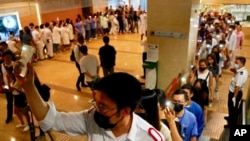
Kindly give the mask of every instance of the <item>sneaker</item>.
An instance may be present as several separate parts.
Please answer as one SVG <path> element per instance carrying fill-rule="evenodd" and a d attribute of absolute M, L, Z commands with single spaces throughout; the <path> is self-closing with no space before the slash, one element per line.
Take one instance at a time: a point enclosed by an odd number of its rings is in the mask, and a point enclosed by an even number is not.
<path fill-rule="evenodd" d="M 16 128 L 23 128 L 27 125 L 23 124 L 20 124 L 16 125 Z"/>
<path fill-rule="evenodd" d="M 10 123 L 13 119 L 14 118 L 7 118 L 5 122 L 6 124 Z"/>
<path fill-rule="evenodd" d="M 23 130 L 23 132 L 25 132 L 29 130 L 30 129 L 28 125 L 26 125 L 26 126 Z"/>
<path fill-rule="evenodd" d="M 81 90 L 80 86 L 76 86 L 77 90 L 80 91 L 81 91 Z"/>

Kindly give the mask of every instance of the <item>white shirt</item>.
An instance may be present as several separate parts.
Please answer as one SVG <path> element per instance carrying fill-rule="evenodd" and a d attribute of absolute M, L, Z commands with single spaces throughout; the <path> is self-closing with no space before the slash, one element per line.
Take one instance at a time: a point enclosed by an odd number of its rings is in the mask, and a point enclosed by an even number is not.
<path fill-rule="evenodd" d="M 73 30 L 73 26 L 70 24 L 67 25 L 67 26 L 69 30 L 70 35 L 69 33 L 70 40 L 73 40 L 74 38 Z"/>
<path fill-rule="evenodd" d="M 37 30 L 33 30 L 32 32 L 32 36 L 34 41 L 35 42 L 39 41 L 41 37 L 39 32 Z"/>
<path fill-rule="evenodd" d="M 241 67 L 243 68 L 238 69 L 235 75 L 232 79 L 230 84 L 229 85 L 229 90 L 230 92 L 234 92 L 235 88 L 235 86 L 238 86 L 239 88 L 239 90 L 243 91 L 243 89 L 247 80 L 248 76 L 248 72 L 245 67 Z"/>
<path fill-rule="evenodd" d="M 78 43 L 78 44 L 74 46 L 74 54 L 76 62 L 79 64 L 79 60 L 83 57 L 83 55 L 79 50 L 79 46 L 83 46 L 82 45 Z"/>
<path fill-rule="evenodd" d="M 148 14 L 144 13 L 140 15 L 140 24 L 145 25 L 147 24 L 147 15 Z"/>
<path fill-rule="evenodd" d="M 161 133 L 152 127 L 152 126 L 137 115 L 133 113 L 132 118 L 132 122 L 131 127 L 128 133 L 124 134 L 119 137 L 115 137 L 112 131 L 107 129 L 107 130 L 104 129 L 99 127 L 96 123 L 94 119 L 94 114 L 95 110 L 93 108 L 88 110 L 86 110 L 79 112 L 72 112 L 68 113 L 62 112 L 57 112 L 55 107 L 53 103 L 49 102 L 48 101 L 49 106 L 49 110 L 43 121 L 38 122 L 40 123 L 40 127 L 45 131 L 47 131 L 51 129 L 58 131 L 64 132 L 72 136 L 81 135 L 87 135 L 88 137 L 88 141 L 155 141 L 154 138 L 158 141 L 164 141 L 164 138 Z"/>
<path fill-rule="evenodd" d="M 5 62 L 1 63 L 1 68 L 3 79 L 4 85 L 8 85 L 9 83 L 7 77 L 7 73 L 8 73 L 5 67 L 5 63 L 3 63 Z M 14 61 L 12 61 L 10 65 L 7 66 L 10 67 L 14 65 Z"/>
<path fill-rule="evenodd" d="M 229 50 L 233 50 L 234 51 L 236 49 L 237 37 L 236 33 L 233 31 L 231 35 L 229 34 L 226 39 L 228 42 L 228 46 L 227 46 Z"/>
<path fill-rule="evenodd" d="M 66 27 L 62 27 L 61 32 L 62 41 L 63 45 L 69 45 L 70 43 L 70 32 L 68 28 Z"/>
<path fill-rule="evenodd" d="M 48 28 L 44 28 L 43 31 L 43 39 L 46 40 L 52 40 L 52 33 L 50 29 Z"/>
<path fill-rule="evenodd" d="M 87 54 L 89 55 L 84 56 L 79 60 L 79 64 L 81 69 L 81 73 L 89 72 L 90 74 L 94 76 L 97 75 L 97 68 L 100 66 L 98 60 L 96 56 L 91 54 Z M 91 79 L 90 77 L 86 75 L 86 81 L 90 82 L 92 81 L 92 77 Z"/>
<path fill-rule="evenodd" d="M 60 32 L 61 29 L 59 27 L 55 26 L 53 29 L 52 35 L 52 39 L 54 44 L 60 44 L 61 42 L 61 32 L 60 34 L 61 30 Z"/>
<path fill-rule="evenodd" d="M 169 129 L 165 124 L 161 122 L 160 125 L 161 123 L 161 127 L 160 131 L 163 135 L 165 139 L 165 141 L 172 141 L 172 139 L 171 134 Z"/>
<path fill-rule="evenodd" d="M 10 39 L 9 41 L 8 39 L 7 45 L 8 43 L 8 48 L 14 53 L 18 51 L 17 47 L 16 46 L 16 42 L 15 41 Z"/>
<path fill-rule="evenodd" d="M 206 72 L 207 73 L 200 73 L 198 70 L 197 73 L 198 79 L 202 79 L 207 81 L 207 86 L 209 86 L 209 79 L 210 79 L 209 75 L 211 75 L 211 73 L 208 69 Z M 209 74 L 208 75 L 208 73 L 209 73 Z"/>

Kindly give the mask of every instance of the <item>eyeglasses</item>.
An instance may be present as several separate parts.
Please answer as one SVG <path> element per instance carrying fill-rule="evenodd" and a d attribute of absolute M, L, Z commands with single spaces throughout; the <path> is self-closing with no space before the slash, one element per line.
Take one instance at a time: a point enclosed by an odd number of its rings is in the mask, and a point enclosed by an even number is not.
<path fill-rule="evenodd" d="M 172 103 L 183 104 L 186 102 L 176 100 L 172 100 Z"/>
<path fill-rule="evenodd" d="M 90 102 L 97 111 L 103 113 L 111 111 L 117 109 L 115 108 L 111 108 L 106 105 L 103 103 L 98 103 L 94 100 L 93 100 Z"/>

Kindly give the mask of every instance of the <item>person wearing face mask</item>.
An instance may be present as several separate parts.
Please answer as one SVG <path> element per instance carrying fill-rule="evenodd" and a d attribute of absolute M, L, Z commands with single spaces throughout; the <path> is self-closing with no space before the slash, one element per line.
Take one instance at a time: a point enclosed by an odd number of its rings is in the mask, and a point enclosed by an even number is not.
<path fill-rule="evenodd" d="M 213 75 L 213 80 L 214 82 L 212 83 L 216 85 L 213 86 L 214 88 L 216 99 L 217 101 L 219 98 L 218 92 L 219 90 L 219 75 L 218 77 L 219 73 L 219 67 L 218 62 L 216 56 L 216 54 L 220 53 L 218 52 L 219 53 L 215 52 L 211 54 L 208 54 L 207 58 L 208 64 L 208 69 Z"/>
<path fill-rule="evenodd" d="M 234 76 L 232 79 L 230 84 L 229 85 L 228 104 L 228 117 L 225 117 L 225 118 L 228 122 L 228 124 L 224 126 L 225 128 L 233 126 L 237 124 L 238 115 L 239 111 L 239 105 L 242 98 L 243 93 L 242 92 L 248 77 L 248 72 L 245 67 L 246 59 L 245 57 L 239 56 L 241 57 L 236 57 L 235 64 L 234 63 L 235 72 Z"/>
<path fill-rule="evenodd" d="M 177 141 L 182 141 L 180 140 L 187 141 L 197 141 L 197 137 L 198 133 L 197 124 L 196 118 L 194 114 L 190 112 L 185 108 L 184 108 L 187 104 L 188 96 L 186 92 L 184 90 L 181 89 L 177 90 L 176 90 L 172 96 L 172 102 L 174 106 L 172 111 L 171 108 L 167 108 L 164 110 L 165 116 L 169 124 L 170 129 L 172 137 L 172 140 Z M 181 126 L 181 135 L 179 135 L 177 130 L 176 127 L 175 120 L 177 120 L 180 122 Z"/>
<path fill-rule="evenodd" d="M 51 102 L 45 102 L 40 96 L 34 84 L 34 68 L 28 63 L 28 74 L 24 78 L 20 77 L 18 72 L 20 72 L 19 67 L 15 67 L 16 71 L 15 75 L 19 85 L 24 89 L 30 108 L 33 114 L 39 122 L 40 126 L 44 131 L 53 130 L 63 132 L 73 136 L 80 135 L 87 135 L 89 141 L 107 141 L 111 140 L 118 141 L 123 141 L 127 140 L 136 141 L 164 141 L 164 138 L 161 133 L 148 123 L 133 112 L 140 101 L 142 91 L 140 82 L 136 78 L 129 74 L 120 72 L 111 74 L 105 77 L 101 78 L 95 86 L 95 94 L 93 95 L 92 108 L 78 112 L 68 112 L 70 113 L 56 111 L 55 105 Z"/>
<path fill-rule="evenodd" d="M 182 89 L 186 92 L 188 96 L 187 105 L 184 107 L 188 110 L 195 115 L 197 121 L 197 125 L 198 133 L 197 138 L 198 140 L 201 135 L 204 128 L 204 116 L 203 111 L 200 105 L 194 101 L 192 99 L 194 91 L 194 90 L 193 86 L 189 84 L 185 84 L 180 88 Z"/>
<path fill-rule="evenodd" d="M 201 59 L 198 64 L 199 68 L 197 69 L 192 70 L 194 71 L 190 71 L 189 80 L 188 78 L 188 83 L 192 85 L 194 84 L 195 80 L 200 79 L 205 80 L 206 82 L 206 84 L 209 89 L 209 95 L 210 103 L 212 104 L 214 96 L 213 83 L 213 75 L 208 69 L 208 63 L 206 59 Z"/>

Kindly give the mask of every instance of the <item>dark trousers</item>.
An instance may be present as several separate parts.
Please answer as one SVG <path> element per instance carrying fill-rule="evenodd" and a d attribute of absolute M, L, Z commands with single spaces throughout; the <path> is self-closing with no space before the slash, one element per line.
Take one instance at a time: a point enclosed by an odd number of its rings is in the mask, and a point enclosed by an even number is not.
<path fill-rule="evenodd" d="M 102 67 L 104 76 L 106 76 L 114 72 L 114 67 Z"/>
<path fill-rule="evenodd" d="M 77 78 L 76 86 L 77 86 L 81 87 L 79 86 L 81 83 L 82 87 L 85 83 L 84 84 L 85 77 L 84 73 L 81 73 L 80 66 L 76 61 L 75 63 L 79 73 L 78 80 Z"/>
<path fill-rule="evenodd" d="M 85 37 L 86 41 L 89 41 L 91 34 L 91 30 L 86 30 L 86 39 Z"/>
<path fill-rule="evenodd" d="M 12 119 L 13 115 L 13 94 L 11 92 L 7 91 L 6 90 L 5 96 L 6 94 L 7 106 L 7 119 Z"/>
<path fill-rule="evenodd" d="M 228 100 L 228 108 L 229 118 L 228 123 L 231 127 L 232 124 L 232 126 L 237 124 L 238 118 L 238 114 L 240 109 L 239 108 L 239 103 L 242 98 L 242 91 L 239 91 L 237 96 L 236 97 L 236 103 L 234 107 L 232 99 L 234 95 L 234 93 L 229 91 Z"/>
<path fill-rule="evenodd" d="M 144 52 L 143 51 L 142 58 L 143 63 L 145 63 L 145 62 L 147 58 L 147 54 L 148 53 Z M 147 75 L 146 74 L 146 69 L 147 68 L 143 67 L 143 76 Z"/>

